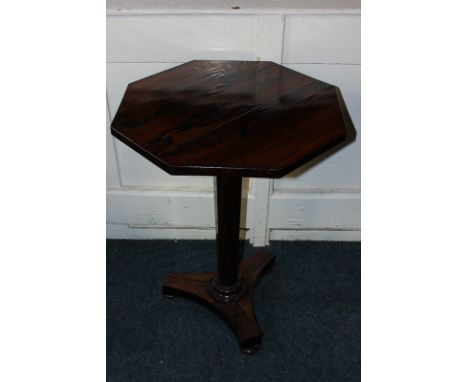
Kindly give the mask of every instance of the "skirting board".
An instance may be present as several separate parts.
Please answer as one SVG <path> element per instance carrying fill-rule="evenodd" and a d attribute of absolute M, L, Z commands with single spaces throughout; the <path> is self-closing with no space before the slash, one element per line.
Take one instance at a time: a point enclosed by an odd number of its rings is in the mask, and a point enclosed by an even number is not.
<path fill-rule="evenodd" d="M 138 227 L 119 224 L 107 224 L 107 239 L 130 239 L 143 240 L 158 239 L 181 240 L 211 240 L 215 239 L 215 228 L 202 229 L 188 228 L 172 228 L 150 227 Z M 301 241 L 360 241 L 360 231 L 350 231 L 342 230 L 338 231 L 328 230 L 286 230 L 272 229 L 270 232 L 270 241 L 274 240 Z M 241 239 L 244 233 L 244 240 L 250 240 L 250 230 L 244 228 L 241 232 Z"/>
<path fill-rule="evenodd" d="M 214 227 L 202 229 L 196 228 L 153 227 L 149 226 L 142 227 L 119 224 L 107 224 L 107 238 L 112 239 L 134 239 L 141 240 L 158 239 L 181 240 L 214 240 L 216 236 Z M 240 234 L 241 239 L 248 240 L 250 239 L 250 231 L 247 229 L 241 229 Z"/>
<path fill-rule="evenodd" d="M 269 241 L 283 240 L 290 241 L 361 241 L 361 231 L 359 230 L 351 231 L 353 230 L 329 230 L 325 229 L 321 230 L 289 230 L 271 229 Z"/>
<path fill-rule="evenodd" d="M 214 202 L 212 193 L 207 193 L 142 190 L 107 190 L 107 237 L 115 239 L 172 239 L 176 240 L 191 239 L 215 239 L 215 231 Z M 241 235 L 255 246 L 262 246 L 268 244 L 269 240 L 318 240 L 351 241 L 360 240 L 360 193 L 292 193 L 274 192 L 270 197 L 267 216 L 268 222 L 264 237 L 253 240 L 251 233 L 255 228 L 255 199 L 251 196 L 244 200 L 247 204 L 247 208 L 243 208 L 241 223 Z"/>

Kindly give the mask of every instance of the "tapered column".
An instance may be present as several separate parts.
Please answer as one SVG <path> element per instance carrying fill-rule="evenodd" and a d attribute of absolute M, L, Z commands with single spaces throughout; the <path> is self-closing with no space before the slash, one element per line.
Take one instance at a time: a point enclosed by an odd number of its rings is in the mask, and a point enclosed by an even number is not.
<path fill-rule="evenodd" d="M 265 250 L 258 250 L 255 255 L 249 256 L 240 263 L 239 239 L 242 177 L 222 177 L 218 176 L 215 182 L 217 241 L 217 251 L 218 271 L 202 273 L 167 273 L 164 278 L 162 290 L 165 297 L 170 298 L 177 296 L 188 298 L 203 304 L 216 313 L 231 327 L 239 341 L 241 351 L 247 354 L 252 354 L 259 349 L 263 334 L 256 320 L 253 305 L 253 295 L 255 286 L 259 277 L 274 264 L 274 259 L 270 253 Z"/>
<path fill-rule="evenodd" d="M 221 286 L 234 286 L 238 281 L 239 264 L 240 260 L 239 255 L 239 234 L 241 199 L 242 177 L 226 177 L 218 176 L 216 179 L 216 215 L 217 237 L 217 256 L 218 268 L 217 283 Z"/>

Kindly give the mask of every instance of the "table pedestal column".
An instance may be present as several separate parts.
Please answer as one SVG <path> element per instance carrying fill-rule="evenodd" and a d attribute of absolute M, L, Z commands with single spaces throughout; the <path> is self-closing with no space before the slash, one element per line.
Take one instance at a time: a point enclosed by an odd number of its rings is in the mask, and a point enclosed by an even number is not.
<path fill-rule="evenodd" d="M 240 348 L 244 353 L 251 354 L 259 349 L 262 337 L 262 333 L 258 325 L 253 308 L 253 292 L 258 279 L 262 273 L 273 265 L 274 257 L 264 249 L 258 250 L 255 254 L 240 262 L 239 239 L 239 233 L 242 177 L 221 177 L 217 176 L 216 181 L 216 195 L 217 251 L 218 271 L 205 273 L 166 273 L 163 282 L 163 295 L 168 298 L 179 296 L 192 299 L 204 305 L 220 316 L 232 328 L 240 343 Z"/>

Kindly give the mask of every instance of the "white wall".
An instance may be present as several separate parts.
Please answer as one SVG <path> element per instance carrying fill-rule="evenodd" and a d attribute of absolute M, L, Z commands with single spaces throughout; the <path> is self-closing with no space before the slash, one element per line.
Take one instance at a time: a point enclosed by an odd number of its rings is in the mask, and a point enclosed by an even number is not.
<path fill-rule="evenodd" d="M 127 83 L 194 59 L 271 60 L 303 73 L 339 86 L 341 90 L 358 133 L 356 142 L 318 164 L 310 164 L 279 180 L 259 179 L 248 179 L 243 183 L 247 207 L 242 220 L 246 236 L 256 246 L 266 245 L 270 239 L 279 240 L 360 240 L 360 9 L 357 1 L 299 1 L 290 9 L 285 1 L 275 0 L 268 8 L 255 6 L 260 1 L 240 2 L 240 10 L 233 10 L 229 3 L 205 1 L 198 8 L 187 11 L 188 0 L 175 1 L 155 8 L 146 0 L 128 2 L 120 0 L 108 3 L 107 32 L 107 109 L 109 120 L 114 117 Z M 209 177 L 192 177 L 170 176 L 111 136 L 107 123 L 107 232 L 109 238 L 153 238 L 202 239 L 215 237 L 214 222 L 213 179 Z"/>

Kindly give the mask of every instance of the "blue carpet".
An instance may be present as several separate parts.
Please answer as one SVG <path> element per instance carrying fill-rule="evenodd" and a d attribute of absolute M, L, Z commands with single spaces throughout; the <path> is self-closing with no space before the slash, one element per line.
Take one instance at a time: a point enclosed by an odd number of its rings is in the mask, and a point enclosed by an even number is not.
<path fill-rule="evenodd" d="M 261 349 L 255 355 L 243 355 L 238 349 L 237 340 L 225 324 L 207 309 L 193 302 L 180 298 L 169 300 L 161 296 L 161 283 L 163 274 L 169 271 L 182 272 L 215 271 L 215 241 L 179 241 L 157 240 L 151 241 L 107 240 L 107 377 L 109 382 L 162 382 L 195 381 L 218 382 L 281 381 L 353 382 L 360 380 L 360 242 L 273 242 L 269 250 L 277 257 L 272 272 L 264 275 L 255 292 L 255 311 L 264 335 Z M 253 254 L 252 247 L 245 245 L 244 256 Z"/>

